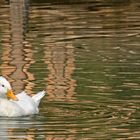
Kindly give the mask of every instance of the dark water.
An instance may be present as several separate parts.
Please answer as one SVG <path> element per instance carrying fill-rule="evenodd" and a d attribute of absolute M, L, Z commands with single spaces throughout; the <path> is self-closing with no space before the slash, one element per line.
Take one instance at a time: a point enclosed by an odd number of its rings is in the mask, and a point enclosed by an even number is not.
<path fill-rule="evenodd" d="M 4 140 L 6 139 L 29 140 L 77 140 L 110 139 L 123 140 L 130 139 L 128 140 L 140 139 L 140 4 L 139 0 L 84 0 L 73 0 L 65 1 L 55 0 L 52 2 L 49 0 L 46 2 L 42 0 L 39 1 L 17 0 L 4 1 L 0 1 L 0 74 L 8 78 L 12 85 L 15 93 L 25 90 L 30 94 L 34 94 L 38 91 L 45 89 L 47 93 L 40 105 L 40 115 L 30 116 L 19 118 L 10 118 L 0 117 L 0 138 Z"/>

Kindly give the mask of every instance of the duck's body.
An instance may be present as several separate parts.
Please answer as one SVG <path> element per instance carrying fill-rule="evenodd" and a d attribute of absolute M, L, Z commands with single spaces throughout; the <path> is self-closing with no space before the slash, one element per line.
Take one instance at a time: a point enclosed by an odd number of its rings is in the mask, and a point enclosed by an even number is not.
<path fill-rule="evenodd" d="M 5 99 L 1 99 L 0 97 L 0 116 L 15 117 L 13 116 L 17 117 L 15 116 L 20 116 L 25 114 L 24 110 L 18 105 L 17 106 L 16 102 Z"/>
<path fill-rule="evenodd" d="M 7 88 L 6 87 L 5 81 L 4 84 L 5 84 L 4 87 L 2 81 L 7 79 L 2 79 L 5 77 L 0 77 L 0 92 L 2 96 L 0 96 L 0 116 L 14 117 L 21 116 L 29 115 L 33 114 L 37 114 L 39 111 L 38 107 L 41 99 L 45 94 L 45 92 L 43 91 L 38 93 L 31 97 L 26 94 L 28 93 L 22 92 L 20 93 L 16 95 L 17 96 L 12 95 L 12 99 L 9 100 L 6 98 L 5 97 L 3 93 L 4 93 L 3 87 Z M 7 92 L 10 92 L 8 91 L 12 89 L 8 89 Z"/>

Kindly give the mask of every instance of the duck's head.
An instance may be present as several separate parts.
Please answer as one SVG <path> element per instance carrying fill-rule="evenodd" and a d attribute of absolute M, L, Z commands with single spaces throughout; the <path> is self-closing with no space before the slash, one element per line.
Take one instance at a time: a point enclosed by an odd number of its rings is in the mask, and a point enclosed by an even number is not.
<path fill-rule="evenodd" d="M 7 79 L 2 76 L 0 76 L 0 98 L 6 98 L 14 100 L 17 100 L 17 98 L 12 91 L 12 89 L 10 83 L 6 80 Z"/>

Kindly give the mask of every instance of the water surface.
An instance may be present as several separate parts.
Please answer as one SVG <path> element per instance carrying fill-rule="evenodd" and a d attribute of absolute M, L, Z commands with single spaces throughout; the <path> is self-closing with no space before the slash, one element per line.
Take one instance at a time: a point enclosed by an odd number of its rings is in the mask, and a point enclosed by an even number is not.
<path fill-rule="evenodd" d="M 46 1 L 10 0 L 0 2 L 0 74 L 6 77 L 11 83 L 16 94 L 24 89 L 30 94 L 34 94 L 39 91 L 45 89 L 47 94 L 43 99 L 40 105 L 40 114 L 32 116 L 28 116 L 21 118 L 10 118 L 0 117 L 0 138 L 7 139 L 29 139 L 46 140 L 60 139 L 73 140 L 114 139 L 118 140 L 135 139 L 140 139 L 140 108 L 140 55 L 140 51 L 139 47 L 140 43 L 140 3 L 136 0 L 108 0 L 105 2 L 104 0 L 72 1 Z"/>

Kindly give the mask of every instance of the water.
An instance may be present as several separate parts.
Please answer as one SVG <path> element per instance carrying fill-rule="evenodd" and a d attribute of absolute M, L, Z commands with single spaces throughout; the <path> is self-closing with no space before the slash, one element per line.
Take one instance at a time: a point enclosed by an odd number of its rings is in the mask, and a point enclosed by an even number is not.
<path fill-rule="evenodd" d="M 103 0 L 71 1 L 60 1 L 56 0 L 52 2 L 38 1 L 18 0 L 0 1 L 0 74 L 6 77 L 11 83 L 15 94 L 25 89 L 29 94 L 33 94 L 39 91 L 45 89 L 47 94 L 43 99 L 40 105 L 40 112 L 38 115 L 15 118 L 10 118 L 0 117 L 0 139 L 15 139 L 19 140 L 30 139 L 45 140 L 60 139 L 73 140 L 114 139 L 118 140 L 135 139 L 140 139 L 140 100 L 140 51 L 139 47 L 140 41 L 140 4 L 138 0 L 109 0 L 105 1 Z"/>

